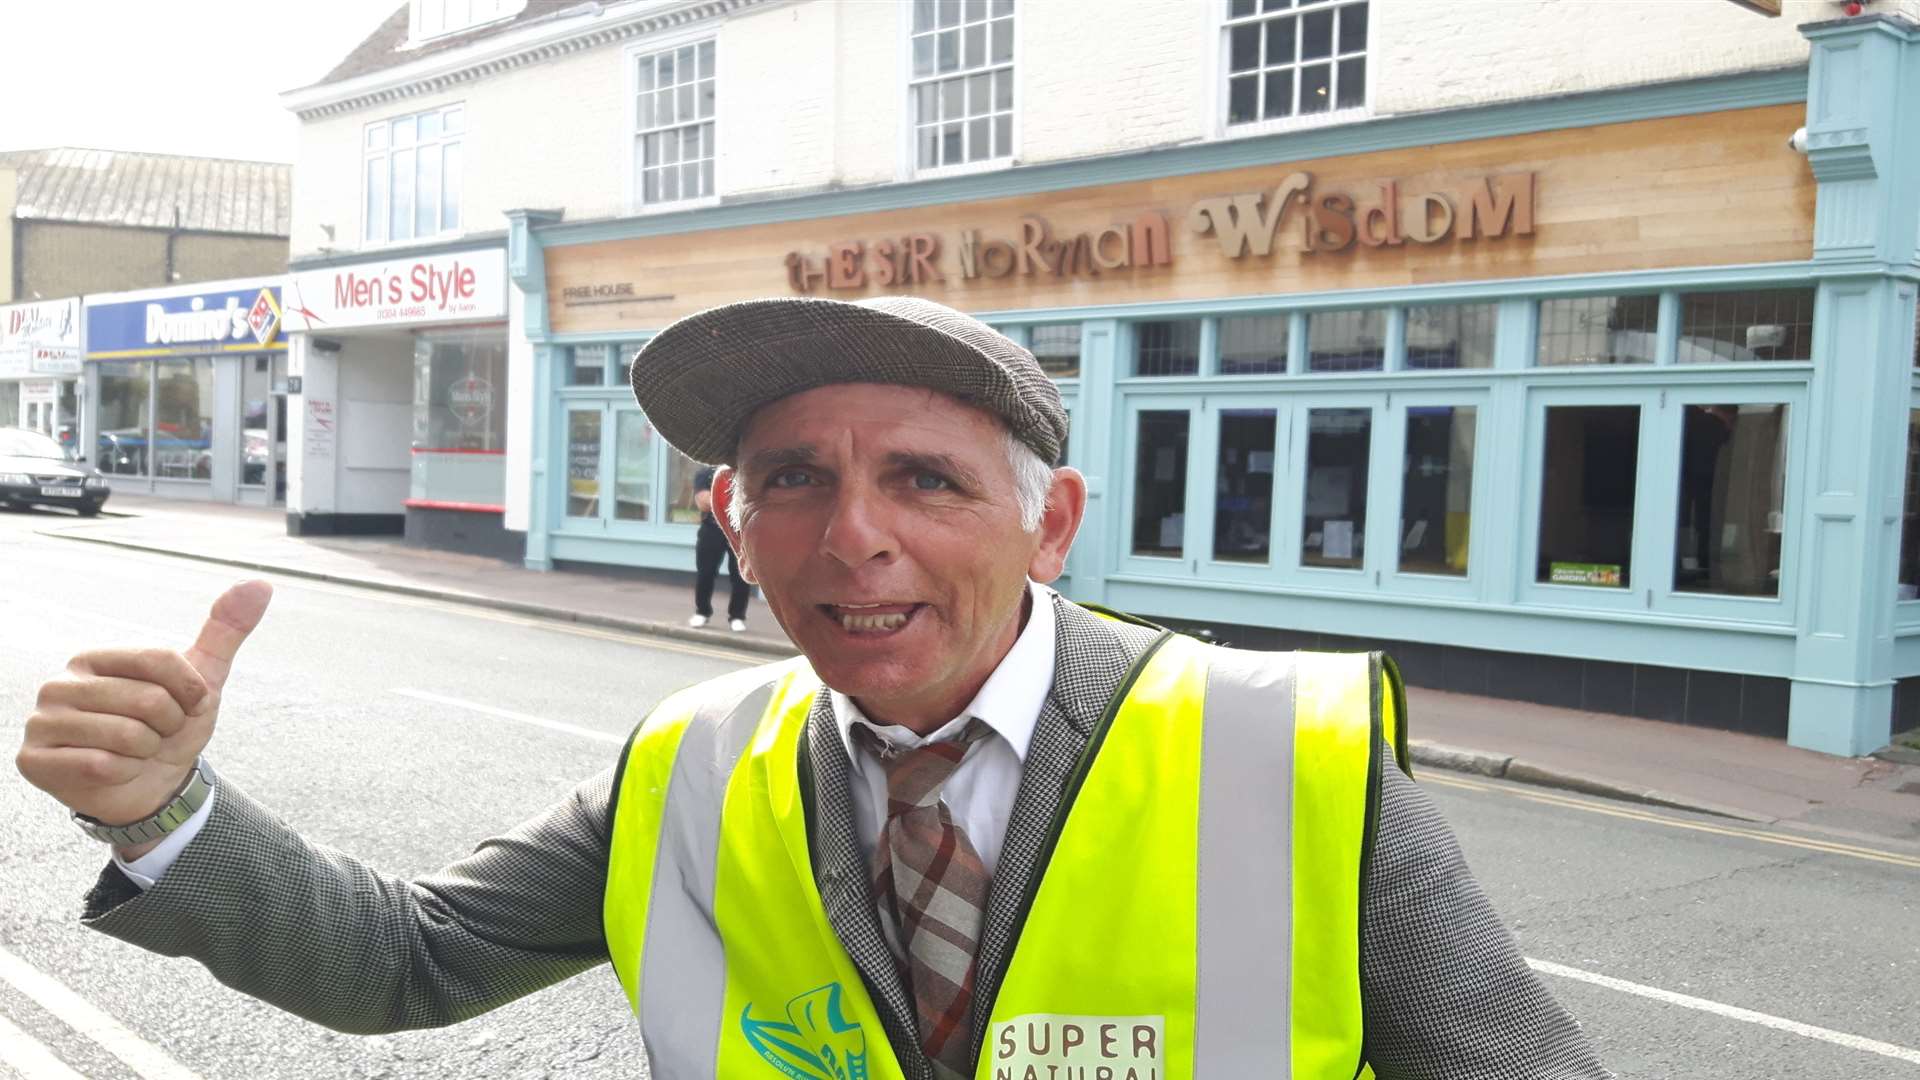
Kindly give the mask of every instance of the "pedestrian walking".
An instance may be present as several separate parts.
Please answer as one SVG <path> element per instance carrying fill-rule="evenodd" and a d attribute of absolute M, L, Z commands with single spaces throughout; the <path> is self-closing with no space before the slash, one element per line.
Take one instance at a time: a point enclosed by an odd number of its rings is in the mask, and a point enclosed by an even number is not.
<path fill-rule="evenodd" d="M 695 613 L 688 621 L 690 626 L 697 628 L 708 626 L 713 614 L 711 601 L 722 559 L 726 564 L 730 581 L 728 608 L 729 630 L 743 633 L 746 629 L 745 619 L 753 587 L 742 575 L 737 558 L 712 512 L 712 488 L 715 469 L 710 466 L 697 471 L 694 481 L 694 501 L 701 514 L 696 543 Z"/>
<path fill-rule="evenodd" d="M 667 440 L 694 460 L 720 464 L 710 491 L 714 516 L 801 656 L 723 676 L 671 696 L 642 721 L 616 764 L 546 813 L 439 872 L 408 882 L 309 843 L 211 767 L 205 754 L 230 666 L 271 598 L 265 583 L 244 583 L 221 597 L 192 649 L 91 651 L 42 690 L 17 761 L 28 779 L 60 800 L 115 853 L 85 901 L 86 925 L 157 952 L 198 958 L 224 983 L 341 1031 L 372 1033 L 462 1021 L 609 960 L 639 1019 L 653 1076 L 665 1080 L 769 1077 L 898 1080 L 1039 1076 L 1347 1080 L 1357 1075 L 1577 1080 L 1606 1076 L 1576 1022 L 1548 994 L 1469 872 L 1447 825 L 1408 773 L 1400 680 L 1380 656 L 1230 650 L 1071 602 L 1053 591 L 1087 504 L 1086 479 L 1054 462 L 1068 427 L 1059 393 L 1028 351 L 976 320 L 923 299 L 893 297 L 856 303 L 792 298 L 731 304 L 683 319 L 652 339 L 633 367 L 635 396 Z"/>

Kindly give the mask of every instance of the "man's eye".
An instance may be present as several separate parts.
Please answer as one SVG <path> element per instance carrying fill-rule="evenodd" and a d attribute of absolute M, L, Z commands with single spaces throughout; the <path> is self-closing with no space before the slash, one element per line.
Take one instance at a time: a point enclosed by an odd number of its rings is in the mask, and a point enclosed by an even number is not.
<path fill-rule="evenodd" d="M 946 478 L 934 473 L 922 472 L 915 474 L 913 482 L 916 489 L 924 491 L 936 491 L 948 489 L 950 485 Z"/>
<path fill-rule="evenodd" d="M 799 470 L 787 470 L 775 474 L 769 479 L 768 486 L 772 488 L 793 488 L 803 486 L 809 481 L 807 474 Z"/>

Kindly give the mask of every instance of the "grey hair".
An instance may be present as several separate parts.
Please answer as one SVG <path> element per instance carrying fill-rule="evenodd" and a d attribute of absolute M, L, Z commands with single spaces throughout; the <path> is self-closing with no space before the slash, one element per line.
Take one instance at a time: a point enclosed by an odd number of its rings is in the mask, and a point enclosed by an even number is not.
<path fill-rule="evenodd" d="M 1003 431 L 1004 446 L 1014 475 L 1014 492 L 1023 531 L 1032 533 L 1038 530 L 1047 506 L 1055 470 L 1037 452 L 1008 431 Z M 742 529 L 745 509 L 744 493 L 736 484 L 732 489 L 726 512 L 730 523 L 737 534 Z"/>

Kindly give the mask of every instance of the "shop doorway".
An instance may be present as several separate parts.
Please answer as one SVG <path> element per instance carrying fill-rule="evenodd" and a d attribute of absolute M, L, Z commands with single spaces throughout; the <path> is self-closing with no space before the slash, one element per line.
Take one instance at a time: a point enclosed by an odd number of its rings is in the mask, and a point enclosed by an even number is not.
<path fill-rule="evenodd" d="M 286 449 L 287 419 L 285 357 L 277 354 L 244 357 L 241 363 L 241 420 L 238 444 L 240 485 L 243 501 L 282 506 L 285 501 L 287 456 Z"/>

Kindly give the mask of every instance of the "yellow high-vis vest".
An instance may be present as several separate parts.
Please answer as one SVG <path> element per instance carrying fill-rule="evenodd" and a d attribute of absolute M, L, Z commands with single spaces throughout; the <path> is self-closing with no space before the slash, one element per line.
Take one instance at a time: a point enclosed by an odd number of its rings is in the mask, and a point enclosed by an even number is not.
<path fill-rule="evenodd" d="M 980 1080 L 1234 1080 L 1252 1076 L 1339 1080 L 1372 1075 L 1362 1060 L 1361 886 L 1376 824 L 1383 756 L 1406 769 L 1403 692 L 1396 669 L 1377 654 L 1261 653 L 1224 649 L 1165 633 L 1131 673 L 1090 739 L 1060 810 L 1002 982 L 991 1001 L 976 1074 Z M 638 1017 L 656 1080 L 786 1077 L 804 1080 L 900 1080 L 927 1075 L 919 1061 L 903 1067 L 863 981 L 828 920 L 810 852 L 811 776 L 801 777 L 808 714 L 820 684 L 802 657 L 713 680 L 667 699 L 636 729 L 617 779 L 604 922 L 614 968 Z"/>

